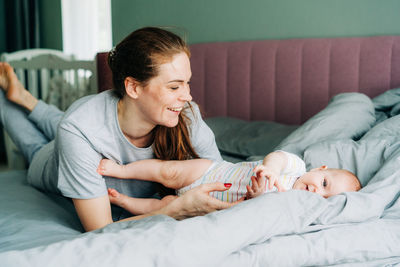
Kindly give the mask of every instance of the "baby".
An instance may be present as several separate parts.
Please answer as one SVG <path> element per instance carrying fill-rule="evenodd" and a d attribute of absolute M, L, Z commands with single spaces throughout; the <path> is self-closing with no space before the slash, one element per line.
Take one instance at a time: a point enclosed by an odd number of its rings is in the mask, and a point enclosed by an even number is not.
<path fill-rule="evenodd" d="M 348 191 L 358 191 L 361 187 L 359 180 L 354 174 L 346 170 L 329 168 L 322 166 L 306 172 L 304 161 L 294 154 L 282 151 L 276 151 L 267 155 L 263 160 L 252 162 L 231 163 L 226 161 L 216 162 L 205 159 L 196 159 L 181 161 L 165 161 L 154 159 L 143 160 L 130 163 L 126 165 L 120 165 L 108 159 L 101 160 L 97 172 L 102 175 L 125 179 L 137 179 L 158 182 L 169 188 L 176 189 L 177 195 L 181 195 L 192 188 L 204 183 L 222 182 L 229 190 L 221 192 L 212 192 L 210 195 L 224 201 L 232 202 L 256 197 L 266 192 L 277 191 L 281 192 L 292 189 L 304 190 L 316 193 L 326 198 Z M 132 206 L 138 207 L 148 201 L 147 207 L 153 205 L 162 206 L 174 198 L 170 196 L 162 200 L 150 199 L 136 199 L 121 194 L 113 189 L 109 189 L 110 202 L 120 206 L 135 214 L 139 213 Z"/>

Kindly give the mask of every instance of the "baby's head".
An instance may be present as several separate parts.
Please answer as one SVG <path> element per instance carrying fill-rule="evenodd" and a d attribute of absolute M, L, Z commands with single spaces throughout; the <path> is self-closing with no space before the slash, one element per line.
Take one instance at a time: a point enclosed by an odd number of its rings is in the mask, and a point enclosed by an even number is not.
<path fill-rule="evenodd" d="M 358 191 L 361 187 L 360 181 L 358 179 L 354 174 L 349 171 L 342 169 L 337 169 L 327 168 L 327 166 L 321 166 L 321 167 L 313 169 L 307 172 L 297 179 L 293 187 L 293 189 L 307 190 L 308 191 L 317 193 L 326 198 L 345 192 L 354 191 Z"/>

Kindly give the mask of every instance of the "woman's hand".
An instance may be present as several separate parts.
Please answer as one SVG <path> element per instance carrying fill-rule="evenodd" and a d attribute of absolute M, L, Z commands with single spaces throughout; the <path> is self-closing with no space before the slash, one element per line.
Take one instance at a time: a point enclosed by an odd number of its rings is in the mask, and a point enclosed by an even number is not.
<path fill-rule="evenodd" d="M 179 220 L 195 216 L 204 215 L 214 211 L 219 210 L 225 209 L 233 206 L 243 201 L 244 197 L 237 201 L 232 203 L 224 202 L 210 196 L 209 193 L 215 191 L 223 191 L 228 190 L 230 186 L 226 186 L 222 183 L 212 183 L 201 185 L 190 190 L 180 197 L 174 200 L 165 207 L 157 213 L 165 214 Z"/>

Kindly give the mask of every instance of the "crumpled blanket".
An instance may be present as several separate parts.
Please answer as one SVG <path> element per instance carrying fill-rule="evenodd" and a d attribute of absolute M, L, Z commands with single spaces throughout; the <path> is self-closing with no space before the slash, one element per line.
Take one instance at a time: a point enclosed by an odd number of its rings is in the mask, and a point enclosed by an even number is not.
<path fill-rule="evenodd" d="M 299 142 L 299 147 L 295 147 L 294 143 L 287 139 L 288 148 L 302 153 L 308 166 L 314 166 L 322 160 L 330 167 L 345 167 L 362 176 L 363 188 L 358 192 L 348 192 L 326 199 L 316 194 L 304 191 L 293 190 L 281 193 L 270 193 L 239 204 L 229 209 L 181 221 L 177 221 L 166 216 L 156 216 L 137 221 L 115 223 L 102 229 L 84 234 L 72 239 L 21 251 L 10 251 L 0 254 L 0 259 L 3 266 L 185 266 L 310 266 L 327 265 L 350 266 L 379 266 L 400 264 L 400 135 L 396 136 L 400 131 L 400 116 L 395 116 L 371 128 L 374 122 L 367 118 L 362 126 L 368 132 L 358 140 L 335 138 L 318 140 L 318 135 L 314 136 L 315 143 L 305 145 Z M 334 131 L 337 124 L 328 124 L 330 111 L 323 120 L 325 127 L 323 132 Z M 365 100 L 365 96 L 352 94 L 351 98 L 359 98 Z M 318 134 L 318 124 L 314 131 L 308 134 Z M 294 136 L 295 140 L 303 140 L 298 136 Z M 308 133 L 300 130 L 299 135 Z"/>

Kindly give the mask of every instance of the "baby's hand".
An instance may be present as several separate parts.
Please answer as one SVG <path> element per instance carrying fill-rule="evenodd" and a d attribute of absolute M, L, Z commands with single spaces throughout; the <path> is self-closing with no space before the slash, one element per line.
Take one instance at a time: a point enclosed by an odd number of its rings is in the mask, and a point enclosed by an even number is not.
<path fill-rule="evenodd" d="M 266 181 L 265 177 L 260 177 L 260 178 L 253 176 L 251 178 L 252 184 L 251 188 L 249 185 L 246 186 L 247 190 L 246 195 L 246 199 L 249 199 L 254 198 L 262 194 L 266 191 Z"/>
<path fill-rule="evenodd" d="M 286 191 L 280 183 L 278 177 L 279 179 L 279 173 L 275 172 L 275 171 L 265 167 L 264 165 L 259 165 L 255 167 L 253 171 L 256 173 L 256 177 L 258 178 L 263 177 L 267 178 L 269 181 L 269 185 L 268 187 L 271 191 L 274 185 L 277 187 L 277 188 L 279 192 L 281 192 Z"/>

